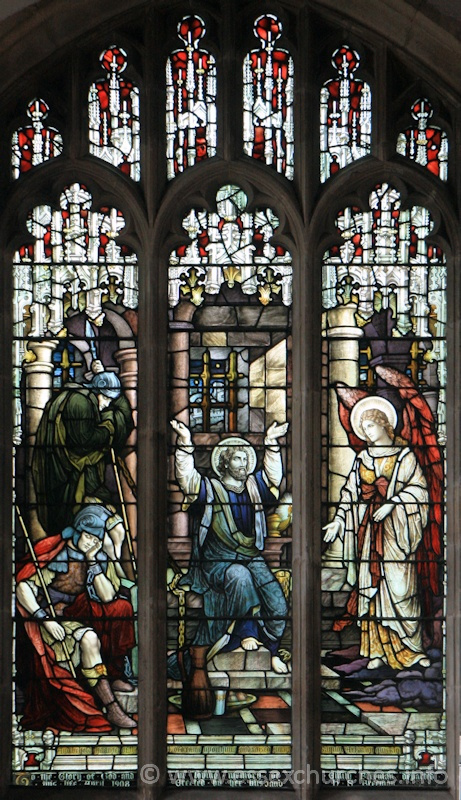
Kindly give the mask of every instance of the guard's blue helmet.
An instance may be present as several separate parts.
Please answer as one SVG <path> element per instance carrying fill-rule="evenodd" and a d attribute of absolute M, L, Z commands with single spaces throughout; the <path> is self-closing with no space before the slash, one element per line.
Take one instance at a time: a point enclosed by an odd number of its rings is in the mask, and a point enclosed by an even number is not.
<path fill-rule="evenodd" d="M 90 383 L 85 384 L 86 387 L 91 389 L 100 394 L 102 394 L 112 399 L 116 399 L 121 393 L 121 384 L 117 375 L 113 372 L 107 372 L 106 371 L 95 374 Z"/>
<path fill-rule="evenodd" d="M 76 547 L 78 542 L 83 531 L 91 534 L 102 540 L 104 536 L 106 521 L 113 514 L 105 506 L 97 504 L 89 504 L 82 507 L 75 516 L 72 525 L 68 526 L 63 530 L 62 535 L 64 539 L 71 539 Z"/>

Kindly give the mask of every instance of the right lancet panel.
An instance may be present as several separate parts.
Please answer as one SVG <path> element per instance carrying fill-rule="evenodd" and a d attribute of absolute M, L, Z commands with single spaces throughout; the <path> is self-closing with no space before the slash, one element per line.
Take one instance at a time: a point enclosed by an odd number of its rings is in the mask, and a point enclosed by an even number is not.
<path fill-rule="evenodd" d="M 431 103 L 425 98 L 418 98 L 411 107 L 411 114 L 415 123 L 398 135 L 396 151 L 400 154 L 427 168 L 432 173 L 445 182 L 448 178 L 448 138 L 445 131 L 430 122 L 433 115 L 433 109 Z"/>
<path fill-rule="evenodd" d="M 282 33 L 282 24 L 278 18 L 270 14 L 265 14 L 256 19 L 254 27 L 255 36 L 260 40 L 260 47 L 248 53 L 245 58 L 243 68 L 243 95 L 244 115 L 243 120 L 244 152 L 248 155 L 276 168 L 279 173 L 292 180 L 294 175 L 294 124 L 293 113 L 294 91 L 294 62 L 288 51 L 274 46 Z"/>
<path fill-rule="evenodd" d="M 350 163 L 369 154 L 371 150 L 371 90 L 369 84 L 354 75 L 360 64 L 360 55 L 347 45 L 343 45 L 333 52 L 331 62 L 338 72 L 337 76 L 327 81 L 321 89 L 320 102 L 320 178 L 322 183 Z"/>
<path fill-rule="evenodd" d="M 443 251 L 427 242 L 434 225 L 428 210 L 418 205 L 403 209 L 399 192 L 387 183 L 373 189 L 368 210 L 348 206 L 339 214 L 335 225 L 342 242 L 325 252 L 323 270 L 323 474 L 324 548 L 322 568 L 322 764 L 325 783 L 341 786 L 434 786 L 446 784 L 445 629 L 444 447 L 446 440 L 446 269 Z"/>

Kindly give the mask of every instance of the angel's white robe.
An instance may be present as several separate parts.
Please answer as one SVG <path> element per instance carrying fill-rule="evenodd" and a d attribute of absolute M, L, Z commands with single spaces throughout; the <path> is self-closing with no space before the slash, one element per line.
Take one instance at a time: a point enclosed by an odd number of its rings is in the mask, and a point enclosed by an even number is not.
<path fill-rule="evenodd" d="M 371 446 L 357 456 L 342 492 L 336 518 L 341 520 L 344 562 L 347 567 L 347 582 L 357 590 L 357 622 L 361 629 L 361 654 L 370 658 L 380 657 L 394 668 L 408 667 L 425 657 L 422 640 L 421 605 L 418 589 L 416 554 L 428 520 L 428 490 L 424 474 L 414 454 L 409 448 L 394 445 L 386 447 Z M 370 508 L 370 500 L 366 501 L 364 494 L 372 494 L 374 485 L 381 479 L 381 504 L 392 502 L 394 507 L 381 524 L 378 567 L 380 576 L 372 578 L 372 557 L 376 546 L 377 524 L 373 519 L 373 512 L 380 504 Z M 358 548 L 358 534 L 361 527 L 362 547 Z M 389 483 L 385 491 L 385 479 Z"/>

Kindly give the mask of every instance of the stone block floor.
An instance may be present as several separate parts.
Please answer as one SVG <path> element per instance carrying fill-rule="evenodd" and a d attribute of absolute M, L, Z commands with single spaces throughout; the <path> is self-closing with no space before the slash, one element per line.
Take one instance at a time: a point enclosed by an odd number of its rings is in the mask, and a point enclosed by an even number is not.
<path fill-rule="evenodd" d="M 251 691 L 257 698 L 251 705 L 238 709 L 226 711 L 224 715 L 198 722 L 185 719 L 177 706 L 170 705 L 168 717 L 168 770 L 278 770 L 282 771 L 291 769 L 291 694 L 283 690 L 271 692 L 259 690 Z"/>

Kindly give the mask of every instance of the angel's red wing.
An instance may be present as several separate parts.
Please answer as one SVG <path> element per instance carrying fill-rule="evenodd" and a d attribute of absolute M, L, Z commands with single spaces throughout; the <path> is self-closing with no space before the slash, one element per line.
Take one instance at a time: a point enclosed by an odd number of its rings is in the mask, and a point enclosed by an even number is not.
<path fill-rule="evenodd" d="M 338 382 L 335 386 L 338 398 L 339 415 L 341 423 L 348 436 L 348 440 L 350 445 L 357 453 L 364 449 L 364 441 L 357 437 L 352 429 L 350 421 L 350 413 L 355 404 L 360 400 L 369 395 L 366 390 L 350 387 L 345 384 Z"/>
<path fill-rule="evenodd" d="M 433 607 L 432 596 L 440 593 L 440 558 L 442 551 L 443 511 L 443 465 L 441 451 L 437 440 L 434 417 L 428 403 L 408 376 L 393 368 L 379 365 L 375 367 L 379 376 L 389 384 L 397 388 L 401 397 L 404 401 L 402 437 L 406 439 L 414 452 L 423 471 L 427 484 L 429 495 L 429 520 L 417 552 L 418 570 L 422 584 L 425 615 L 431 615 Z"/>

